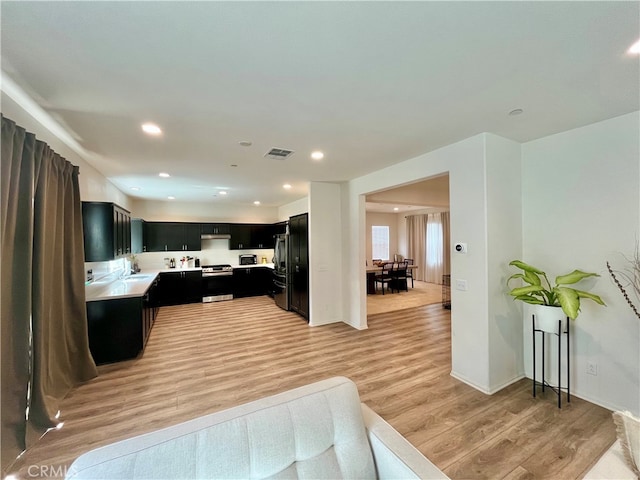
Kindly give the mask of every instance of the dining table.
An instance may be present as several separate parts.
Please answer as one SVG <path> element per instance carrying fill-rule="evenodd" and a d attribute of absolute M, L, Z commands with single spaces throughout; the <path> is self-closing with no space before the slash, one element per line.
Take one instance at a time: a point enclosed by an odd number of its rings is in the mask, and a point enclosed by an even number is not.
<path fill-rule="evenodd" d="M 367 294 L 376 294 L 375 281 L 375 275 L 383 271 L 383 264 L 377 265 L 366 265 L 367 285 Z M 419 267 L 416 265 L 407 265 L 407 269 L 414 271 Z M 397 262 L 387 262 L 390 263 L 399 263 Z"/>

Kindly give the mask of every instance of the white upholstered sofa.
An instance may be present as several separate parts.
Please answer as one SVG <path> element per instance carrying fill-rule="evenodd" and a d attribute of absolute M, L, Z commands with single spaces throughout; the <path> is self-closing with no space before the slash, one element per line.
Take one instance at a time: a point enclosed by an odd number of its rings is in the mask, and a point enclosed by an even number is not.
<path fill-rule="evenodd" d="M 439 479 L 447 477 L 392 427 L 359 400 L 356 385 L 346 377 L 335 377 L 170 427 L 99 448 L 81 455 L 68 469 L 67 479 L 137 479 L 286 478 L 318 479 L 323 478 L 403 478 Z"/>

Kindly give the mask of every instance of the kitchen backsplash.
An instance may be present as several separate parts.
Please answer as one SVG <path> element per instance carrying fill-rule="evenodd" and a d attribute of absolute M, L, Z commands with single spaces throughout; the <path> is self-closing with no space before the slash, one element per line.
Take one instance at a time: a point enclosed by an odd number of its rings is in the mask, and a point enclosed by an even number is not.
<path fill-rule="evenodd" d="M 128 260 L 129 259 L 122 258 L 111 261 L 97 262 L 85 262 L 85 279 L 86 281 L 90 279 L 93 281 L 98 281 L 110 275 L 119 275 L 132 267 Z"/>
<path fill-rule="evenodd" d="M 180 268 L 180 259 L 187 256 L 200 259 L 200 266 L 207 265 L 224 264 L 239 265 L 239 254 L 255 254 L 259 264 L 262 257 L 266 257 L 267 263 L 271 263 L 274 255 L 274 249 L 240 250 L 229 250 L 229 239 L 214 239 L 210 240 L 202 240 L 201 251 L 148 252 L 135 255 L 140 271 L 149 270 L 165 269 L 165 258 L 174 258 L 176 261 L 176 266 Z M 191 261 L 188 266 L 193 267 L 195 262 Z"/>

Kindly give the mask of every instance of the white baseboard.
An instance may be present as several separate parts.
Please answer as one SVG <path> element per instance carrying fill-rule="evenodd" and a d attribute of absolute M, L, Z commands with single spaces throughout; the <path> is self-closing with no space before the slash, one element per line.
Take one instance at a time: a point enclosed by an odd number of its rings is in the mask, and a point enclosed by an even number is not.
<path fill-rule="evenodd" d="M 508 380 L 496 386 L 487 387 L 479 385 L 469 379 L 463 375 L 451 370 L 450 375 L 460 381 L 488 395 L 492 395 L 496 393 L 506 387 L 520 380 L 525 377 L 524 373 L 519 374 Z"/>

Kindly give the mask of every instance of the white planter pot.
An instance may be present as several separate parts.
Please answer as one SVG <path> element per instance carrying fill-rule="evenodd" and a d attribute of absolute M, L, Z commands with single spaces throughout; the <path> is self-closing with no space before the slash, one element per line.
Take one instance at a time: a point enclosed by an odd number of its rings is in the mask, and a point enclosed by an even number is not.
<path fill-rule="evenodd" d="M 530 305 L 530 311 L 533 315 L 535 319 L 534 324 L 536 329 L 551 333 L 561 333 L 565 332 L 567 327 L 567 317 L 561 307 L 542 305 Z M 558 332 L 558 321 L 562 322 L 560 332 Z"/>

